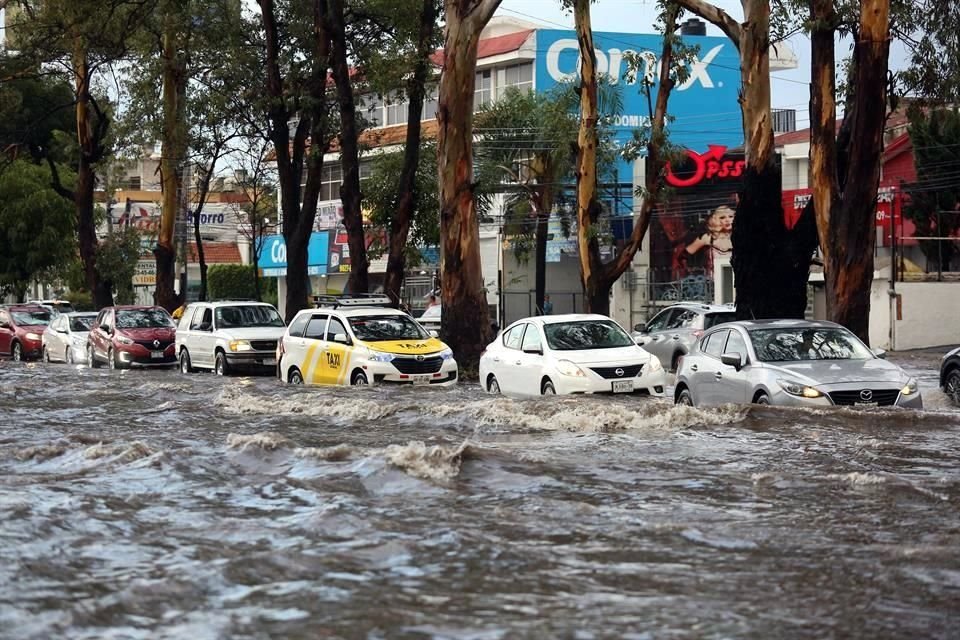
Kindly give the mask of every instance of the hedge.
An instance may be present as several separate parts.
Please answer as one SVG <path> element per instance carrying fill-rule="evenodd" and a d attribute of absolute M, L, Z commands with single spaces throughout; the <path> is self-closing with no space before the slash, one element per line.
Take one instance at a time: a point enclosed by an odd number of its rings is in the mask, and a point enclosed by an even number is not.
<path fill-rule="evenodd" d="M 210 266 L 208 270 L 208 286 L 210 299 L 256 299 L 253 265 L 225 264 L 216 264 Z M 265 301 L 276 297 L 276 279 L 260 277 L 261 296 Z"/>

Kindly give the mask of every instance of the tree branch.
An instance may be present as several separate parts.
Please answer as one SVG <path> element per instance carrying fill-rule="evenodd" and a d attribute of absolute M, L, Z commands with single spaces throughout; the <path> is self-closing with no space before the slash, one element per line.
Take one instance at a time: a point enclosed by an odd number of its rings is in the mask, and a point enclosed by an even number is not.
<path fill-rule="evenodd" d="M 48 155 L 46 159 L 51 172 L 51 186 L 57 194 L 71 202 L 75 202 L 75 193 L 63 186 L 59 173 L 55 163 L 52 158 Z"/>
<path fill-rule="evenodd" d="M 702 0 L 674 0 L 678 5 L 687 10 L 710 22 L 719 28 L 730 38 L 738 49 L 740 48 L 741 32 L 741 25 L 723 10 L 716 6 Z"/>

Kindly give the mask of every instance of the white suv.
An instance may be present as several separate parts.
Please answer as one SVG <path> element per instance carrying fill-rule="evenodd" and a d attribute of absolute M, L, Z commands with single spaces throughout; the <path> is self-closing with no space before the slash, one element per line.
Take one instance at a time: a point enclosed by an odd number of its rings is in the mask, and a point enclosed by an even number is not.
<path fill-rule="evenodd" d="M 280 344 L 279 376 L 285 382 L 296 384 L 358 385 L 389 383 L 447 387 L 457 384 L 458 367 L 450 348 L 418 324 L 410 315 L 389 306 L 390 298 L 371 296 L 317 296 L 318 308 L 301 310 L 293 319 Z"/>
<path fill-rule="evenodd" d="M 286 328 L 282 318 L 273 306 L 265 303 L 241 301 L 192 302 L 183 312 L 176 334 L 176 347 L 181 373 L 189 373 L 201 368 L 211 369 L 219 375 L 227 375 L 237 369 L 252 369 L 268 372 L 275 371 L 277 345 Z"/>

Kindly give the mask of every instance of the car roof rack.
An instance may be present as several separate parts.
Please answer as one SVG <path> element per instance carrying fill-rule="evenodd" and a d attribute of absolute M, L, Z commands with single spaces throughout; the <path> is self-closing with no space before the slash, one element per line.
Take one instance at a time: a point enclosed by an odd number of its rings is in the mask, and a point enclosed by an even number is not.
<path fill-rule="evenodd" d="M 325 307 L 331 308 L 346 307 L 392 307 L 393 303 L 389 297 L 383 294 L 341 294 L 339 295 L 327 294 L 321 295 L 314 295 L 313 300 L 316 308 Z"/>

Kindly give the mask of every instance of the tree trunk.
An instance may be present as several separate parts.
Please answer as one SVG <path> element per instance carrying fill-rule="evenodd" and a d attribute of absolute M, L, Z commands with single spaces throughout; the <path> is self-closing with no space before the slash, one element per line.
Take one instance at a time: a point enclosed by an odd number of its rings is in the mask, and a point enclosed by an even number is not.
<path fill-rule="evenodd" d="M 207 297 L 207 265 L 206 265 L 202 238 L 200 230 L 200 217 L 201 205 L 193 214 L 194 237 L 196 246 L 198 263 L 200 268 L 201 282 L 199 297 L 199 301 L 206 301 Z M 184 260 L 185 264 L 189 264 L 189 256 L 184 256 Z M 182 292 L 185 300 L 186 292 Z"/>
<path fill-rule="evenodd" d="M 416 178 L 419 161 L 422 111 L 425 94 L 425 84 L 431 68 L 430 58 L 432 38 L 437 16 L 435 0 L 423 0 L 419 23 L 417 50 L 417 62 L 407 86 L 407 95 L 409 103 L 404 155 L 398 190 L 399 196 L 396 211 L 390 222 L 390 236 L 388 240 L 388 256 L 384 290 L 395 306 L 401 305 L 400 293 L 404 282 L 406 267 L 406 246 L 416 201 Z"/>
<path fill-rule="evenodd" d="M 299 119 L 292 142 L 289 133 L 289 123 L 293 115 L 287 106 L 287 95 L 280 69 L 280 39 L 273 0 L 257 0 L 260 6 L 265 38 L 267 91 L 272 100 L 268 116 L 269 137 L 273 145 L 276 159 L 282 216 L 282 233 L 286 241 L 287 259 L 285 321 L 290 322 L 297 313 L 308 306 L 309 277 L 307 272 L 308 256 L 308 245 L 315 218 L 322 173 L 322 157 L 327 146 L 326 115 L 326 85 L 329 54 L 329 36 L 326 29 L 326 2 L 316 2 L 314 6 L 314 50 L 311 57 L 313 65 L 306 83 L 310 107 L 299 113 Z M 307 184 L 301 193 L 301 180 L 306 154 Z M 312 149 L 306 153 L 308 135 Z"/>
<path fill-rule="evenodd" d="M 165 18 L 165 31 L 163 35 L 163 84 L 162 88 L 163 106 L 162 150 L 161 163 L 162 202 L 160 228 L 155 250 L 156 262 L 156 278 L 155 303 L 171 312 L 178 307 L 185 298 L 186 291 L 176 294 L 174 286 L 176 259 L 176 249 L 174 245 L 175 228 L 180 212 L 179 204 L 183 185 L 184 126 L 186 83 L 186 72 L 183 54 L 180 50 L 176 33 L 176 21 L 168 14 Z"/>
<path fill-rule="evenodd" d="M 441 216 L 441 258 L 442 334 L 462 366 L 472 369 L 479 363 L 479 357 L 491 337 L 488 305 L 482 275 L 473 174 L 472 124 L 476 66 L 480 34 L 501 0 L 446 0 L 444 59 L 439 98 L 438 164 Z"/>
<path fill-rule="evenodd" d="M 869 313 L 873 277 L 876 234 L 876 205 L 886 112 L 887 71 L 890 33 L 889 0 L 862 0 L 858 36 L 855 43 L 851 82 L 845 118 L 849 123 L 849 136 L 843 136 L 839 142 L 846 145 L 843 151 L 844 162 L 839 206 L 831 215 L 828 228 L 829 236 L 823 244 L 830 247 L 825 257 L 825 278 L 827 286 L 828 311 L 832 320 L 848 328 L 869 344 Z"/>
<path fill-rule="evenodd" d="M 743 319 L 787 317 L 803 318 L 805 311 L 810 258 L 816 246 L 815 226 L 804 217 L 791 231 L 786 228 L 781 199 L 782 183 L 780 170 L 774 153 L 769 68 L 770 22 L 770 0 L 742 0 L 745 21 L 740 25 L 722 10 L 701 0 L 677 0 L 680 5 L 716 25 L 731 39 L 739 51 L 741 78 L 740 98 L 746 155 L 743 189 L 737 209 L 732 236 L 733 252 L 731 261 L 735 276 L 737 317 Z"/>
<path fill-rule="evenodd" d="M 98 242 L 96 234 L 94 193 L 96 186 L 96 173 L 94 164 L 103 154 L 102 141 L 106 134 L 107 124 L 104 115 L 96 107 L 90 95 L 90 73 L 86 50 L 78 40 L 74 55 L 74 72 L 76 87 L 76 118 L 80 156 L 77 171 L 76 187 L 72 193 L 77 211 L 77 227 L 79 250 L 83 264 L 86 284 L 91 293 L 96 310 L 113 305 L 112 285 L 101 277 L 96 262 Z"/>
<path fill-rule="evenodd" d="M 361 206 L 361 194 L 359 170 L 359 153 L 358 130 L 352 80 L 350 76 L 345 29 L 343 0 L 328 0 L 327 24 L 330 41 L 330 57 L 333 76 L 337 91 L 341 126 L 340 137 L 340 159 L 343 179 L 340 189 L 340 195 L 343 208 L 343 221 L 347 234 L 350 253 L 350 272 L 347 285 L 348 291 L 353 294 L 369 292 L 368 262 Z"/>
<path fill-rule="evenodd" d="M 549 226 L 549 220 L 552 210 L 554 189 L 552 185 L 543 185 L 537 184 L 535 188 L 534 204 L 535 210 L 535 303 L 539 314 L 544 313 L 544 308 L 546 292 L 546 254 Z"/>
<path fill-rule="evenodd" d="M 607 315 L 609 310 L 609 289 L 604 287 L 603 266 L 600 257 L 598 224 L 601 205 L 597 199 L 598 93 L 596 70 L 596 58 L 590 16 L 590 0 L 574 0 L 574 16 L 581 60 L 580 105 L 580 122 L 578 140 L 578 154 L 576 164 L 576 186 L 578 233 L 581 281 L 584 293 L 585 312 Z"/>

